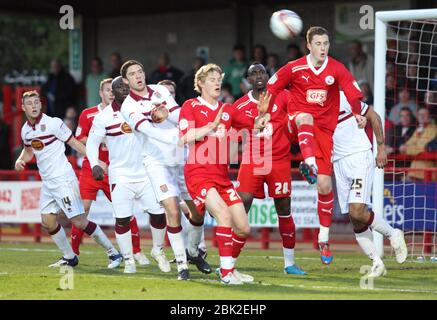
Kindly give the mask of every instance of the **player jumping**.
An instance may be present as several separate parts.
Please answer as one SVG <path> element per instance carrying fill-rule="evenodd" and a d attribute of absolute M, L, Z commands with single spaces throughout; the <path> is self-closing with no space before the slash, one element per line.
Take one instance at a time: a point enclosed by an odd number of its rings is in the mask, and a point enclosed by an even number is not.
<path fill-rule="evenodd" d="M 320 224 L 318 239 L 321 258 L 323 264 L 330 264 L 333 258 L 329 246 L 329 228 L 332 222 L 333 198 L 331 175 L 332 171 L 332 155 L 333 143 L 332 136 L 336 126 L 339 111 L 339 85 L 343 89 L 350 104 L 357 121 L 362 121 L 360 117 L 362 93 L 353 77 L 343 64 L 328 55 L 330 45 L 328 32 L 323 27 L 311 27 L 307 33 L 307 48 L 311 51 L 308 55 L 288 63 L 269 79 L 268 90 L 275 96 L 284 89 L 289 88 L 291 95 L 288 104 L 288 112 L 291 130 L 297 137 L 304 160 L 299 167 L 301 173 L 311 183 L 317 183 L 318 193 L 318 213 Z"/>

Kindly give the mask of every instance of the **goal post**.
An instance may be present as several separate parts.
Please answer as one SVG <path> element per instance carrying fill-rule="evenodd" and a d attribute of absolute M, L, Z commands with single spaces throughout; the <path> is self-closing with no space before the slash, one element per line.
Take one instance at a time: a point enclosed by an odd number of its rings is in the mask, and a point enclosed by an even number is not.
<path fill-rule="evenodd" d="M 383 125 L 385 124 L 386 107 L 385 103 L 386 99 L 386 64 L 387 42 L 387 26 L 389 22 L 419 20 L 425 21 L 429 19 L 433 20 L 437 19 L 437 9 L 421 9 L 419 10 L 411 10 L 381 11 L 375 13 L 375 49 L 374 53 L 375 57 L 374 72 L 374 110 L 380 115 Z M 383 215 L 384 209 L 384 170 L 376 169 L 373 184 L 373 201 L 372 205 L 374 209 L 375 214 Z M 373 234 L 378 253 L 382 257 L 384 253 L 383 242 L 383 236 L 375 231 Z M 373 144 L 373 149 L 376 157 L 377 143 L 374 137 Z"/>

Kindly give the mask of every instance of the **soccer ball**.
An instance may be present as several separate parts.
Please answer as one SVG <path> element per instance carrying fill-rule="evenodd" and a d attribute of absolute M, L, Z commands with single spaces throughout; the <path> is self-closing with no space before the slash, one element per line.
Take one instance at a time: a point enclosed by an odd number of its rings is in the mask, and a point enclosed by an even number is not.
<path fill-rule="evenodd" d="M 288 10 L 280 10 L 273 13 L 270 20 L 270 28 L 274 35 L 280 39 L 285 40 L 293 38 L 297 36 L 302 30 L 303 25 L 302 20 L 299 15 L 292 11 Z"/>

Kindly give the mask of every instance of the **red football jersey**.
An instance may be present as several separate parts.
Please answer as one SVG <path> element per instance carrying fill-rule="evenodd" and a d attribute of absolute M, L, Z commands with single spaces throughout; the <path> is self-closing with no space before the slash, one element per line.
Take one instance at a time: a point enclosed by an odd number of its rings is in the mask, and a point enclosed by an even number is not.
<path fill-rule="evenodd" d="M 231 127 L 239 131 L 240 136 L 244 128 L 247 136 L 244 146 L 242 163 L 247 164 L 263 164 L 269 157 L 274 162 L 290 160 L 290 143 L 289 136 L 286 131 L 287 105 L 290 95 L 289 90 L 284 90 L 277 95 L 273 108 L 270 111 L 271 118 L 270 122 L 265 129 L 261 133 L 255 134 L 252 131 L 255 117 L 259 116 L 257 107 L 258 103 L 254 98 L 251 91 L 236 101 L 232 106 L 224 109 L 229 113 L 229 117 L 222 117 L 222 121 L 226 126 L 227 130 Z"/>
<path fill-rule="evenodd" d="M 76 130 L 76 139 L 80 140 L 81 139 L 88 136 L 95 116 L 102 110 L 100 103 L 99 105 L 87 108 L 82 111 L 79 118 L 79 122 L 78 126 Z M 102 143 L 99 150 L 99 159 L 109 165 L 109 159 L 108 161 L 109 156 L 108 151 Z M 82 166 L 82 169 L 87 169 L 91 170 L 91 167 L 88 158 L 85 156 Z"/>
<path fill-rule="evenodd" d="M 298 111 L 300 111 L 312 114 L 316 125 L 332 134 L 335 129 L 339 112 L 339 86 L 343 89 L 349 102 L 355 99 L 362 99 L 362 94 L 357 83 L 352 75 L 343 64 L 331 57 L 327 57 L 321 68 L 316 69 L 313 65 L 308 55 L 288 63 L 280 69 L 270 79 L 268 83 L 268 90 L 274 95 L 279 94 L 280 91 L 288 88 L 291 94 L 288 104 L 288 114 Z"/>
<path fill-rule="evenodd" d="M 201 141 L 197 141 L 193 144 L 189 145 L 189 154 L 184 168 L 185 176 L 193 176 L 198 175 L 209 176 L 213 175 L 228 179 L 228 139 L 221 139 L 213 132 L 203 138 Z M 223 104 L 222 102 L 218 102 L 216 106 L 212 105 L 200 97 L 187 100 L 183 105 L 180 112 L 179 121 L 179 127 L 181 136 L 185 135 L 190 129 L 202 127 L 215 120 L 215 118 Z M 220 136 L 225 136 L 224 133 Z"/>

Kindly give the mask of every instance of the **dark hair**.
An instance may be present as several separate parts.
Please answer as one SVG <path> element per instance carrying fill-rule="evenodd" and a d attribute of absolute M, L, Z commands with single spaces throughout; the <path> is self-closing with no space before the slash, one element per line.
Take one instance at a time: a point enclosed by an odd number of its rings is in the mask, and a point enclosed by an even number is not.
<path fill-rule="evenodd" d="M 312 40 L 315 35 L 327 35 L 329 38 L 329 34 L 328 32 L 325 28 L 318 26 L 314 26 L 309 28 L 306 35 L 307 43 L 311 43 Z"/>
<path fill-rule="evenodd" d="M 127 73 L 127 69 L 131 66 L 135 65 L 139 65 L 142 69 L 144 72 L 144 68 L 143 65 L 139 62 L 135 60 L 128 60 L 121 66 L 120 73 L 123 78 L 126 78 Z"/>
<path fill-rule="evenodd" d="M 235 46 L 234 44 L 233 51 L 239 50 L 244 52 L 243 53 L 245 52 L 245 46 L 242 44 L 236 44 Z"/>
<path fill-rule="evenodd" d="M 408 107 L 402 107 L 400 110 L 400 112 L 405 111 L 409 112 L 410 116 L 412 116 L 412 112 L 410 108 Z"/>
<path fill-rule="evenodd" d="M 164 80 L 160 81 L 156 84 L 159 85 L 169 85 L 173 87 L 176 92 L 176 83 L 174 81 L 167 79 Z"/>
<path fill-rule="evenodd" d="M 101 68 L 103 65 L 103 63 L 100 57 L 97 56 L 93 58 L 92 61 L 97 61 L 97 62 Z"/>

